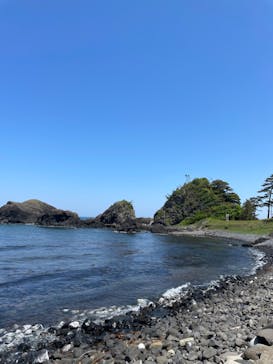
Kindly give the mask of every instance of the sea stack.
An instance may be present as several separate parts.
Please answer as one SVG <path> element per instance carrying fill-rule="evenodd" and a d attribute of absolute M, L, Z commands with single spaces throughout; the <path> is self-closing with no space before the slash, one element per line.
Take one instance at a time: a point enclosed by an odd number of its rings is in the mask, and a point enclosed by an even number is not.
<path fill-rule="evenodd" d="M 46 226 L 77 226 L 80 224 L 80 220 L 77 214 L 69 211 L 60 210 L 48 204 L 35 199 L 31 199 L 24 202 L 15 202 L 9 201 L 4 205 L 0 209 L 0 224 L 11 224 L 15 223 L 24 224 L 34 224 Z"/>

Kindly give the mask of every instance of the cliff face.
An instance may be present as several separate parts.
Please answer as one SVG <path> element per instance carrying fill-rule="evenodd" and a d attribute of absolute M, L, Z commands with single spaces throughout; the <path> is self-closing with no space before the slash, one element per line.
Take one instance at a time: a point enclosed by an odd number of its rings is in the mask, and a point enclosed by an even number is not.
<path fill-rule="evenodd" d="M 43 225 L 66 226 L 77 225 L 80 221 L 78 215 L 69 211 L 59 210 L 52 206 L 41 201 L 32 199 L 21 203 L 17 202 L 8 202 L 0 208 L 0 223 L 23 223 L 21 224 L 30 223 Z"/>

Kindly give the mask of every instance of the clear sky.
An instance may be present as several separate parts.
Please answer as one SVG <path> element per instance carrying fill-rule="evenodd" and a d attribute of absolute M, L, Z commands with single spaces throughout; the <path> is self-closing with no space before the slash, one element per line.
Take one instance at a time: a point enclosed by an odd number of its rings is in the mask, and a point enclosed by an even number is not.
<path fill-rule="evenodd" d="M 185 175 L 227 180 L 243 200 L 255 195 L 266 177 L 273 173 L 273 0 L 134 0 L 0 0 L 0 128 L 1 132 L 0 155 L 1 160 L 0 203 L 4 204 L 8 200 L 21 201 L 31 198 L 37 198 L 61 208 L 74 210 L 82 216 L 95 216 L 117 200 L 127 199 L 133 202 L 138 216 L 151 216 L 165 201 L 166 194 L 185 182 Z"/>

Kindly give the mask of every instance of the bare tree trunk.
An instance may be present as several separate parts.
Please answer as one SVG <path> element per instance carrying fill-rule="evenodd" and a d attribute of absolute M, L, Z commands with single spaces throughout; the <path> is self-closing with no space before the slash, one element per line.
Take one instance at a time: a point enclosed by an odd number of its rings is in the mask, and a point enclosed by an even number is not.
<path fill-rule="evenodd" d="M 268 194 L 269 195 L 268 198 L 269 196 L 268 201 L 268 205 L 267 216 L 268 220 L 270 217 L 270 213 L 272 201 L 271 199 L 272 195 L 272 189 L 271 189 Z"/>

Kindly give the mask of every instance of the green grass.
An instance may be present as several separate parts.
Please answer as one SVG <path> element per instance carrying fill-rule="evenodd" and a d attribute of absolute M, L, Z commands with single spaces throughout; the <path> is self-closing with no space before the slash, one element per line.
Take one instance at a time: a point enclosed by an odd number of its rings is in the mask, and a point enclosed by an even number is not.
<path fill-rule="evenodd" d="M 229 221 L 219 220 L 212 218 L 208 218 L 189 226 L 195 228 L 206 228 L 212 230 L 223 230 L 240 233 L 256 234 L 261 235 L 266 235 L 273 232 L 273 219 L 267 220 L 250 220 L 252 221 L 233 220 Z"/>

